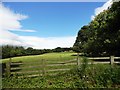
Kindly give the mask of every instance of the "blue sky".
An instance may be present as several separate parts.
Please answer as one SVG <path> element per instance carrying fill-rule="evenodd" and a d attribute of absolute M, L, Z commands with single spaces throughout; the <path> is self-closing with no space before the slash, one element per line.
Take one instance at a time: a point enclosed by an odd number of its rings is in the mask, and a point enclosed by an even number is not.
<path fill-rule="evenodd" d="M 63 2 L 57 3 L 51 3 L 53 2 L 47 3 L 37 3 L 39 2 L 33 3 L 28 3 L 30 2 L 22 3 L 17 3 L 13 2 L 15 3 L 4 3 L 4 5 L 8 7 L 14 11 L 18 13 L 19 13 L 30 16 L 29 17 L 29 18 L 22 21 L 21 22 L 23 28 L 29 28 L 37 31 L 38 32 L 30 33 L 20 32 L 14 31 L 14 33 L 22 35 L 32 36 L 49 37 L 53 37 L 70 36 L 75 36 L 80 28 L 84 25 L 89 23 L 91 20 L 91 15 L 95 14 L 94 13 L 94 9 L 103 5 L 103 2 L 95 3 L 91 2 L 87 2 L 83 3 L 84 2 L 74 3 L 68 3 L 70 2 L 62 3 Z"/>
<path fill-rule="evenodd" d="M 23 46 L 27 47 L 31 47 L 39 49 L 49 48 L 50 49 L 58 47 L 72 47 L 76 39 L 77 34 L 81 27 L 87 24 L 97 15 L 104 10 L 106 10 L 111 4 L 111 0 L 107 1 L 109 2 L 30 2 L 12 2 L 4 3 L 0 4 L 0 16 L 1 20 L 0 25 L 2 27 L 0 30 L 1 34 L 0 37 L 0 43 L 4 44 L 2 45 L 9 44 Z"/>

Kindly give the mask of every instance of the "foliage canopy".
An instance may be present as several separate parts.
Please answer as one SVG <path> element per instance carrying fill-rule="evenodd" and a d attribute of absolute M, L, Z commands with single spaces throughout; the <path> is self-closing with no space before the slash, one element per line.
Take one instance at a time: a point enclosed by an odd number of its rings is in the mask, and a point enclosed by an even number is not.
<path fill-rule="evenodd" d="M 105 56 L 114 55 L 119 56 L 120 48 L 120 1 L 118 2 L 114 2 L 112 6 L 110 6 L 112 7 L 107 9 L 109 10 L 105 10 L 95 17 L 95 19 L 91 21 L 88 25 L 83 26 L 78 33 L 78 35 L 74 44 L 73 49 L 77 52 L 83 52 L 86 54 L 84 55 L 93 56 Z"/>

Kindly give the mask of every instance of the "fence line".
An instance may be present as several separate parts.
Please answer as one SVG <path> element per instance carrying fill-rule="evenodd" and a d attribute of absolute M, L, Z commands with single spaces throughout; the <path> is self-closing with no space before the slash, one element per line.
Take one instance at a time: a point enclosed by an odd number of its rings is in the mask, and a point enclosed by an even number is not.
<path fill-rule="evenodd" d="M 104 59 L 102 60 L 106 59 L 110 59 L 110 63 L 112 66 L 115 62 L 115 59 L 120 59 L 120 57 L 117 57 L 112 56 L 108 57 L 91 57 L 87 59 L 93 60 Z M 104 63 L 105 63 L 105 62 L 104 61 Z M 117 61 L 117 63 L 118 63 L 118 62 Z"/>
<path fill-rule="evenodd" d="M 70 70 L 70 68 L 64 68 L 62 69 L 58 67 L 57 69 L 53 68 L 49 69 L 46 67 L 50 67 L 57 66 L 55 67 L 59 66 L 63 66 L 76 65 L 76 59 L 67 61 L 65 62 L 56 62 L 55 64 L 55 62 L 51 64 L 52 63 L 46 63 L 47 60 L 42 59 L 41 62 L 42 63 L 37 63 L 34 65 L 33 66 L 29 64 L 33 64 L 31 63 L 27 62 L 29 63 L 19 62 L 11 62 L 11 60 L 8 62 L 6 62 L 5 74 L 3 75 L 7 74 L 5 75 L 10 76 L 11 74 L 15 75 L 13 74 L 35 74 L 35 75 L 32 76 L 38 76 L 36 74 L 34 73 L 39 73 L 40 74 L 41 72 L 41 75 L 45 76 L 47 72 L 51 72 L 64 71 Z M 34 68 L 39 69 L 37 70 L 32 71 L 29 69 L 31 69 Z M 25 64 L 29 66 L 27 66 L 19 67 L 19 65 L 25 65 Z M 28 69 L 25 71 L 18 71 L 21 70 L 23 69 L 25 69 L 23 70 Z M 15 67 L 17 66 L 18 64 L 18 67 Z"/>
<path fill-rule="evenodd" d="M 65 71 L 69 70 L 71 69 L 67 67 L 66 69 L 65 67 L 62 69 L 56 66 L 67 66 L 72 65 L 76 66 L 74 65 L 78 65 L 82 64 L 81 61 L 83 59 L 78 56 L 77 59 L 69 60 L 70 61 L 61 62 L 47 63 L 47 60 L 42 59 L 41 62 L 42 63 L 36 63 L 35 66 L 30 65 L 29 61 L 28 63 L 20 62 L 11 62 L 11 58 L 9 62 L 6 62 L 6 70 L 5 68 L 6 72 L 6 75 L 9 76 L 12 74 L 29 74 L 27 73 L 35 74 L 35 75 L 32 76 L 37 76 L 35 73 L 38 73 L 39 76 L 42 75 L 44 76 L 49 74 L 47 73 L 50 72 Z M 112 66 L 114 63 L 118 63 L 120 62 L 116 62 L 115 59 L 120 59 L 120 57 L 117 57 L 112 56 L 108 57 L 89 57 L 86 59 L 93 60 L 100 60 L 104 59 L 102 60 L 107 59 L 111 61 L 105 62 L 107 61 L 103 62 L 97 62 L 93 61 L 93 64 L 97 64 L 100 63 L 105 64 L 110 63 Z M 33 69 L 31 68 L 36 68 L 39 70 L 30 71 L 32 70 L 26 71 L 18 71 L 16 70 L 29 69 Z M 19 65 L 23 65 L 25 64 L 29 66 L 18 67 L 14 67 L 12 66 Z M 54 66 L 58 68 L 56 69 L 54 68 L 48 69 L 48 67 L 52 67 Z M 90 62 L 87 64 L 91 64 Z"/>
<path fill-rule="evenodd" d="M 90 57 L 87 59 L 94 59 L 92 60 L 97 59 L 95 60 L 100 59 L 110 59 L 110 57 Z M 114 57 L 114 59 L 120 59 L 120 57 Z"/>

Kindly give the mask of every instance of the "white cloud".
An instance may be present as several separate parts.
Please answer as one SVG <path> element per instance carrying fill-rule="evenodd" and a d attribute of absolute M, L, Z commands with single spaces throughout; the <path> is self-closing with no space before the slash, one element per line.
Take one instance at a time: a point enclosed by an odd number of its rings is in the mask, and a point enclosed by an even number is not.
<path fill-rule="evenodd" d="M 20 38 L 24 40 L 25 43 L 26 41 L 26 43 L 34 48 L 41 48 L 42 49 L 47 48 L 52 49 L 58 47 L 72 47 L 76 38 L 75 36 L 63 37 L 53 37 L 43 38 L 32 36 L 21 36 Z"/>
<path fill-rule="evenodd" d="M 22 46 L 20 45 L 26 46 L 28 44 L 24 43 L 23 45 L 23 41 L 20 39 L 19 35 L 18 35 L 6 30 L 0 29 L 0 46 L 1 44 L 4 45 L 8 44 L 13 45 L 17 45 Z"/>
<path fill-rule="evenodd" d="M 4 7 L 1 3 L 0 6 L 0 27 L 5 30 L 13 30 L 20 29 L 22 27 L 19 21 L 22 20 L 26 19 L 27 17 L 28 19 L 28 16 L 19 14 L 17 14 L 8 8 Z"/>
<path fill-rule="evenodd" d="M 91 16 L 91 20 L 94 20 L 95 16 L 99 14 L 105 10 L 107 10 L 109 6 L 110 8 L 113 2 L 112 0 L 108 0 L 104 5 L 95 9 L 95 15 L 93 15 Z"/>
<path fill-rule="evenodd" d="M 0 25 L 1 29 L 5 31 L 5 30 L 8 31 L 8 30 L 12 31 L 16 31 L 29 32 L 37 32 L 34 30 L 30 30 L 28 29 L 29 30 L 24 29 L 20 29 L 22 28 L 21 22 L 20 24 L 20 21 L 25 19 L 29 17 L 28 16 L 16 13 L 9 9 L 10 8 L 4 7 L 1 3 L 0 6 Z"/>
<path fill-rule="evenodd" d="M 45 38 L 33 36 L 21 36 L 16 34 L 10 31 L 15 31 L 30 32 L 37 32 L 34 30 L 25 29 L 21 29 L 22 27 L 21 22 L 20 24 L 20 20 L 24 20 L 24 19 L 28 18 L 28 16 L 20 14 L 14 12 L 8 8 L 4 7 L 1 3 L 0 5 L 0 44 L 7 45 L 5 44 L 16 45 L 22 46 L 21 45 L 26 47 L 27 46 L 29 47 L 30 46 L 34 48 L 45 49 L 43 48 L 48 48 L 50 49 L 58 47 L 72 47 L 72 46 L 74 43 L 76 37 L 75 36 L 63 37 L 51 37 Z"/>
<path fill-rule="evenodd" d="M 15 31 L 19 30 L 23 30 L 21 29 L 22 27 L 21 23 L 20 25 L 20 20 L 24 20 L 24 19 L 28 18 L 28 16 L 16 13 L 9 9 L 9 8 L 3 6 L 5 5 L 1 4 L 0 5 L 0 44 L 11 44 L 18 45 L 22 45 L 21 41 L 22 43 L 22 40 L 18 37 L 20 36 L 9 31 L 12 30 L 17 30 Z"/>
<path fill-rule="evenodd" d="M 26 30 L 19 29 L 15 30 L 9 30 L 12 31 L 16 31 L 27 32 L 36 32 L 36 30 Z"/>

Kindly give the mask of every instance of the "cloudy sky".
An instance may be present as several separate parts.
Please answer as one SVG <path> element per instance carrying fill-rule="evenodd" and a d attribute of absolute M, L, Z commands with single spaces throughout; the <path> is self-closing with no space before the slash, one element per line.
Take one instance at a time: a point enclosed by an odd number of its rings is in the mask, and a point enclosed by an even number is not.
<path fill-rule="evenodd" d="M 104 10 L 106 9 L 112 4 L 111 1 L 111 0 L 107 2 L 78 2 L 63 2 L 59 3 L 47 2 L 44 3 L 40 2 L 14 2 L 5 2 L 1 4 L 0 5 L 0 44 L 2 45 L 6 45 L 6 44 L 23 46 L 27 47 L 31 47 L 40 49 L 49 48 L 49 49 L 59 47 L 72 47 L 75 41 L 77 34 L 77 33 L 82 26 L 88 24 L 92 19 L 93 21 L 94 17 Z"/>

